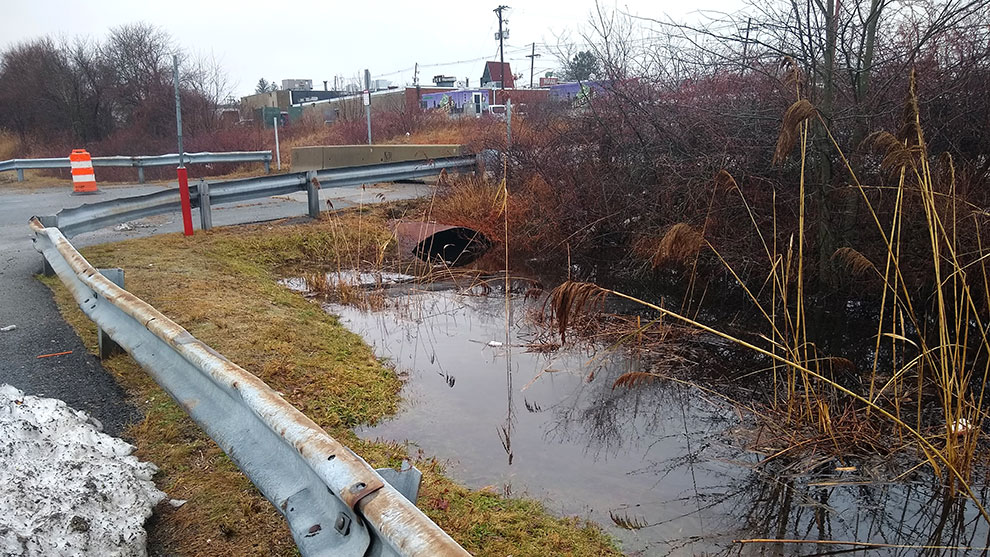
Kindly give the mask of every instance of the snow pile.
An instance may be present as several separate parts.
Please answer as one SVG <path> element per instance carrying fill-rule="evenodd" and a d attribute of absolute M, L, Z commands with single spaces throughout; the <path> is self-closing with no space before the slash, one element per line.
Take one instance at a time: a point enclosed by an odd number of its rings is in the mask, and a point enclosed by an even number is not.
<path fill-rule="evenodd" d="M 166 496 L 151 481 L 157 467 L 131 456 L 134 446 L 102 433 L 99 423 L 59 400 L 29 396 L 9 385 L 0 385 L 0 555 L 73 555 L 146 556 L 144 522 L 152 513 L 152 508 Z"/>

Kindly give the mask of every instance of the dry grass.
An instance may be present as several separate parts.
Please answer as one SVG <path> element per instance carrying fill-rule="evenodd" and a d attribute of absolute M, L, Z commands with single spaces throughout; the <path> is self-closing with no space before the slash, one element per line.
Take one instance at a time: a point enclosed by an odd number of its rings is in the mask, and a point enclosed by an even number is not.
<path fill-rule="evenodd" d="M 307 225 L 260 225 L 216 230 L 194 236 L 168 235 L 84 249 L 83 254 L 96 266 L 119 266 L 125 268 L 127 287 L 195 335 L 284 394 L 286 399 L 376 466 L 395 465 L 408 456 L 401 446 L 358 440 L 349 428 L 376 421 L 395 412 L 400 384 L 392 370 L 380 363 L 366 344 L 313 303 L 277 284 L 282 270 L 316 266 L 332 267 L 342 260 L 376 261 L 382 239 L 388 236 L 383 217 L 359 212 Z M 217 556 L 240 555 L 295 555 L 297 551 L 280 516 L 219 449 L 127 355 L 105 360 L 105 367 L 119 380 L 146 418 L 126 431 L 138 448 L 138 455 L 161 467 L 155 482 L 172 497 L 189 501 L 178 509 L 162 506 L 152 529 L 153 542 L 168 554 Z M 425 472 L 419 505 L 468 550 L 483 555 L 609 555 L 618 554 L 599 528 L 570 519 L 553 518 L 537 502 L 504 498 L 485 491 L 471 491 L 444 477 L 441 465 L 420 455 L 418 466 Z M 60 283 L 50 280 L 61 310 L 91 350 L 95 350 L 95 326 L 84 317 Z"/>
<path fill-rule="evenodd" d="M 551 197 L 549 184 L 537 177 L 532 178 L 518 191 L 506 190 L 500 183 L 472 176 L 455 176 L 442 179 L 435 196 L 423 207 L 422 220 L 467 227 L 480 232 L 493 243 L 492 257 L 484 259 L 477 264 L 488 270 L 503 270 L 504 262 L 500 258 L 496 262 L 494 255 L 502 251 L 507 243 L 511 244 L 513 259 L 520 260 L 564 246 L 554 241 L 559 235 L 557 224 L 550 215 L 546 202 Z M 512 232 L 509 239 L 507 231 Z"/>
<path fill-rule="evenodd" d="M 421 144 L 468 144 L 476 141 L 479 132 L 488 126 L 487 120 L 483 123 L 474 119 L 461 119 L 457 120 L 445 118 L 441 121 L 434 122 L 430 125 L 407 136 L 399 136 L 392 139 L 396 143 Z"/>
<path fill-rule="evenodd" d="M 484 147 L 484 139 L 495 133 L 494 128 L 505 129 L 489 119 L 478 120 L 473 118 L 451 119 L 444 116 L 425 114 L 418 115 L 405 115 L 409 120 L 408 124 L 412 129 L 408 136 L 405 132 L 394 134 L 383 132 L 377 127 L 373 116 L 374 143 L 379 144 L 457 144 L 466 145 L 469 152 L 477 152 Z M 288 129 L 280 138 L 280 148 L 283 170 L 291 169 L 291 152 L 294 147 L 348 144 L 346 126 L 353 126 L 354 122 L 339 121 L 331 125 L 313 124 L 309 126 L 302 125 L 298 130 Z M 362 118 L 359 125 L 363 131 L 364 122 Z"/>
<path fill-rule="evenodd" d="M 16 155 L 20 147 L 20 142 L 15 134 L 2 129 L 0 129 L 0 161 L 16 158 Z"/>

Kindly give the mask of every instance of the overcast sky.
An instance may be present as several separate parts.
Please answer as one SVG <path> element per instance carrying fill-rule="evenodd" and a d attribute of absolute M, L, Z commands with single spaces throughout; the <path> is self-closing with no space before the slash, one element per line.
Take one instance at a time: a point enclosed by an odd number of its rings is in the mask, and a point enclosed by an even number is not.
<path fill-rule="evenodd" d="M 113 26 L 144 20 L 164 28 L 190 53 L 216 57 L 229 76 L 234 96 L 250 94 L 261 77 L 278 82 L 288 78 L 313 79 L 315 89 L 336 76 L 351 80 L 367 67 L 374 76 L 402 85 L 413 81 L 413 64 L 420 63 L 420 84 L 431 84 L 434 74 L 452 75 L 476 85 L 482 73 L 484 60 L 497 60 L 497 18 L 493 11 L 499 2 L 449 2 L 361 1 L 250 1 L 230 2 L 174 0 L 164 2 L 125 0 L 94 0 L 85 2 L 13 0 L 4 3 L 4 17 L 0 19 L 0 48 L 38 36 L 51 35 L 102 37 Z M 537 43 L 536 76 L 559 65 L 546 46 L 570 30 L 571 43 L 578 39 L 577 29 L 586 24 L 595 0 L 566 0 L 520 1 L 502 0 L 511 8 L 505 11 L 509 32 L 505 47 L 506 61 L 512 64 L 513 73 L 523 73 L 528 85 L 530 43 Z M 603 0 L 601 5 L 648 17 L 661 18 L 666 14 L 678 20 L 697 18 L 697 9 L 728 11 L 739 7 L 742 0 L 627 0 L 616 3 Z"/>

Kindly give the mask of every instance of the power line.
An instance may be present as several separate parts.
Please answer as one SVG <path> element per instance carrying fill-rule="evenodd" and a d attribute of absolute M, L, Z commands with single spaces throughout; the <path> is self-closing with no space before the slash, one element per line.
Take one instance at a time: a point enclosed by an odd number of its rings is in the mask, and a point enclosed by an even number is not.
<path fill-rule="evenodd" d="M 455 61 L 426 64 L 419 64 L 419 68 L 441 67 L 487 60 L 492 56 L 480 56 L 475 58 Z M 415 70 L 415 66 L 374 75 L 375 78 L 379 78 L 386 77 Z M 517 53 L 529 50 L 530 47 L 521 47 L 516 49 L 506 50 L 510 54 Z M 497 55 L 499 51 L 496 45 L 495 55 Z"/>
<path fill-rule="evenodd" d="M 521 46 L 504 43 L 504 52 L 510 55 L 510 61 L 521 61 L 529 56 L 514 57 L 511 55 L 533 50 L 534 46 L 546 50 L 551 50 L 555 47 L 582 47 L 587 48 L 591 46 L 589 42 L 561 42 L 551 43 L 540 41 L 535 41 L 529 45 Z M 454 61 L 425 64 L 419 64 L 419 68 L 434 68 L 474 62 L 488 60 L 489 56 L 480 56 L 475 58 Z M 413 71 L 415 66 L 374 75 L 376 79 Z M 656 41 L 656 36 L 625 39 L 625 43 L 641 44 Z M 500 49 L 497 45 L 495 55 L 500 54 Z"/>

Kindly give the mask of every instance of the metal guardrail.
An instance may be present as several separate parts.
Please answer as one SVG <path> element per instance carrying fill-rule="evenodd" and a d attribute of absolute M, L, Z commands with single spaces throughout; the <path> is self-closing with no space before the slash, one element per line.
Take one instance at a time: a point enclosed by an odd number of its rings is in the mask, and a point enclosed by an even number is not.
<path fill-rule="evenodd" d="M 167 154 L 150 156 L 122 156 L 92 157 L 93 167 L 137 167 L 139 183 L 144 183 L 144 168 L 154 166 L 179 166 L 179 154 Z M 244 162 L 263 162 L 266 173 L 270 171 L 270 166 L 272 159 L 272 151 L 238 151 L 236 152 L 219 152 L 183 153 L 183 159 L 186 164 L 235 163 Z M 24 181 L 24 170 L 33 169 L 48 169 L 71 168 L 69 157 L 63 158 L 14 159 L 0 162 L 0 172 L 17 170 L 18 181 Z"/>
<path fill-rule="evenodd" d="M 468 555 L 459 545 L 355 453 L 331 437 L 258 378 L 234 364 L 142 300 L 123 289 L 92 267 L 57 229 L 43 226 L 39 220 L 31 219 L 35 245 L 84 311 L 114 342 L 129 353 L 184 410 L 212 438 L 284 516 L 301 553 L 306 556 L 364 555 Z"/>
<path fill-rule="evenodd" d="M 105 336 L 129 353 L 224 451 L 286 519 L 300 552 L 305 556 L 386 556 L 469 555 L 413 504 L 418 486 L 418 471 L 376 470 L 287 402 L 260 379 L 231 362 L 145 302 L 123 289 L 90 265 L 65 237 L 125 220 L 179 210 L 178 191 L 170 190 L 149 195 L 108 201 L 65 210 L 54 216 L 33 218 L 30 222 L 36 249 L 43 254 L 48 266 L 64 283 L 86 315 L 99 326 L 101 343 Z M 466 169 L 476 164 L 475 156 L 278 175 L 210 184 L 201 181 L 192 196 L 208 219 L 210 202 L 224 203 L 303 190 L 309 193 L 309 214 L 319 216 L 318 186 L 331 187 L 433 175 L 445 169 Z"/>
<path fill-rule="evenodd" d="M 308 193 L 308 213 L 316 219 L 320 212 L 318 189 L 393 181 L 439 174 L 443 170 L 452 171 L 473 169 L 478 163 L 478 156 L 471 155 L 422 161 L 414 161 L 266 176 L 219 182 L 201 182 L 189 185 L 192 207 L 200 209 L 200 229 L 210 229 L 212 225 L 210 210 L 212 205 L 237 202 L 251 199 L 304 191 Z M 171 189 L 144 195 L 85 204 L 74 208 L 64 209 L 54 216 L 42 218 L 46 225 L 58 227 L 67 238 L 117 223 L 180 210 L 179 190 Z"/>

